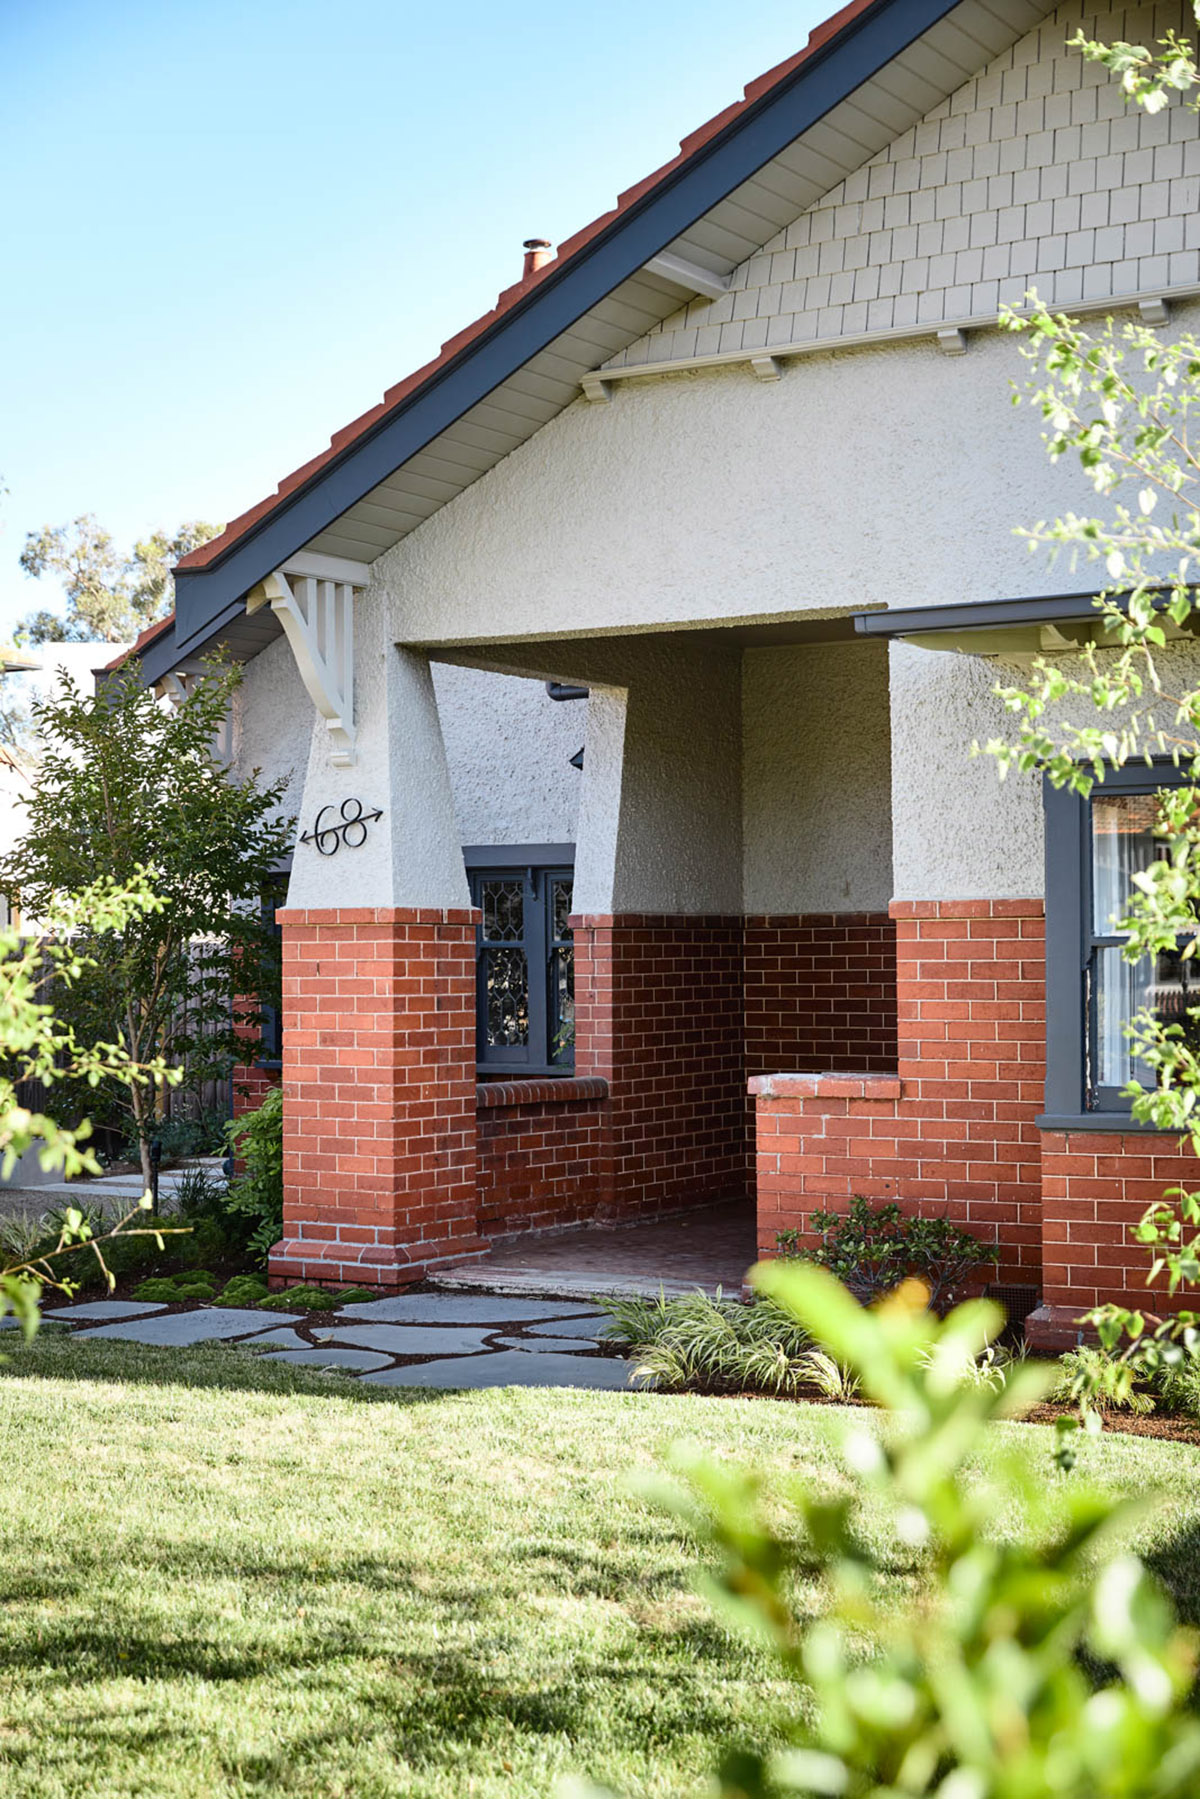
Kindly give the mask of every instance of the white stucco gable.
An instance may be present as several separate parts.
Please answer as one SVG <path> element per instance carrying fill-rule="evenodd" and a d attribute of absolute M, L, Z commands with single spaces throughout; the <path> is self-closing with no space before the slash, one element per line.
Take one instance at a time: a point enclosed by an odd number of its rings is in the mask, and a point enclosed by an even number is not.
<path fill-rule="evenodd" d="M 1191 9 L 1175 6 L 1093 14 L 1071 0 L 822 198 L 735 270 L 725 296 L 690 303 L 608 362 L 607 369 L 887 333 L 917 326 L 993 322 L 1003 301 L 1019 302 L 1030 286 L 1058 306 L 1197 289 L 1200 279 L 1200 119 L 1180 105 L 1152 117 L 1125 104 L 1117 82 L 1065 45 L 1080 24 L 1093 36 L 1151 42 L 1170 25 L 1187 31 Z"/>

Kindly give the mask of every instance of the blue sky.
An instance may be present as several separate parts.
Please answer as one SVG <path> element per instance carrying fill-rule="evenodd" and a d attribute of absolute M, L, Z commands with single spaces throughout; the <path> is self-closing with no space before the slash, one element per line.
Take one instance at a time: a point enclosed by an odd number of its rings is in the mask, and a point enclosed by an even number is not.
<path fill-rule="evenodd" d="M 222 522 L 252 504 L 518 278 L 523 237 L 563 239 L 676 150 L 679 138 L 740 94 L 743 84 L 796 49 L 833 5 L 779 1 L 615 0 L 591 10 L 515 0 L 505 7 L 408 0 L 160 0 L 0 0 L 0 238 L 8 254 L 0 294 L 0 475 L 10 491 L 0 502 L 0 637 L 24 611 L 54 601 L 50 587 L 25 578 L 17 562 L 27 531 L 94 511 L 123 545 L 144 531 L 198 516 Z"/>

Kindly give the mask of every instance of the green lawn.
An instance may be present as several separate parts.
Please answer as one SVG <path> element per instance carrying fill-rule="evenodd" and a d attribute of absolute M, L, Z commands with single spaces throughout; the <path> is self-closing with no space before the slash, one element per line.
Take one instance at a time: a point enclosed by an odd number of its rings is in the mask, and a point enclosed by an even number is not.
<path fill-rule="evenodd" d="M 672 1441 L 686 1434 L 714 1450 L 832 1481 L 844 1412 L 765 1402 L 526 1391 L 400 1396 L 267 1364 L 234 1350 L 161 1351 L 44 1336 L 30 1349 L 15 1347 L 0 1380 L 0 1792 L 56 1796 L 304 1794 L 309 1799 L 551 1795 L 558 1773 L 576 1768 L 643 1796 L 700 1794 L 719 1740 L 765 1739 L 780 1693 L 770 1663 L 716 1627 L 689 1587 L 697 1556 L 673 1525 L 627 1491 L 630 1472 L 659 1466 Z M 1200 1450 L 1112 1436 L 1084 1450 L 1089 1472 L 1115 1490 L 1162 1491 L 1168 1502 L 1142 1526 L 1140 1541 L 1180 1583 L 1188 1612 L 1196 1613 Z M 1049 1433 L 1029 1428 L 1020 1439 L 1049 1469 Z"/>

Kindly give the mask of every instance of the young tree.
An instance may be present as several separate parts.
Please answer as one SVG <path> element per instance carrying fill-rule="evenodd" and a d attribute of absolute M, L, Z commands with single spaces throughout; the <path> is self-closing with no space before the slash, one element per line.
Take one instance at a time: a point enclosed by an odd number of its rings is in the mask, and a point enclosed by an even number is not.
<path fill-rule="evenodd" d="M 179 558 L 217 534 L 221 527 L 199 521 L 182 524 L 172 535 L 159 530 L 135 544 L 130 556 L 123 556 L 93 515 L 87 514 L 67 524 L 29 533 L 19 563 L 34 579 L 49 575 L 59 581 L 68 603 L 65 617 L 46 609 L 29 614 L 19 630 L 33 643 L 64 641 L 129 641 L 149 624 L 168 614 L 173 604 L 172 570 Z"/>
<path fill-rule="evenodd" d="M 140 866 L 149 867 L 162 908 L 132 916 L 122 933 L 96 948 L 90 975 L 62 997 L 79 1039 L 118 1042 L 132 1064 L 162 1059 L 182 1067 L 186 1084 L 226 1075 L 245 1049 L 242 1033 L 261 1022 L 260 1003 L 272 1003 L 279 979 L 275 939 L 262 910 L 275 870 L 291 846 L 293 820 L 279 814 L 284 785 L 237 779 L 214 757 L 213 744 L 224 723 L 241 671 L 213 665 L 177 709 L 141 685 L 135 670 L 125 670 L 94 696 L 85 696 L 65 676 L 53 696 L 35 706 L 35 721 L 46 745 L 27 803 L 27 831 L 0 871 L 0 889 L 17 898 L 30 918 L 49 916 L 59 897 L 106 879 L 123 886 Z M 150 1148 L 164 1097 L 161 1087 L 120 1079 L 109 1084 L 139 1143 L 143 1175 L 150 1180 Z"/>
<path fill-rule="evenodd" d="M 135 920 L 161 912 L 164 902 L 151 891 L 143 870 L 137 869 L 124 891 L 105 881 L 56 903 L 46 920 L 49 936 L 41 942 L 9 928 L 0 929 L 0 1167 L 7 1177 L 22 1154 L 39 1145 L 40 1166 L 70 1175 L 100 1171 L 86 1140 L 91 1130 L 86 1120 L 70 1129 L 19 1104 L 18 1083 L 33 1080 L 46 1087 L 67 1081 L 95 1086 L 108 1078 L 138 1084 L 175 1082 L 179 1074 L 159 1061 L 139 1067 L 117 1042 L 80 1042 L 72 1028 L 43 998 L 49 973 L 62 995 L 93 979 L 99 964 L 79 947 L 85 937 L 97 945 L 129 931 Z M 78 1211 L 66 1212 L 57 1248 L 31 1262 L 6 1263 L 0 1256 L 0 1318 L 12 1310 L 30 1334 L 37 1323 L 39 1297 L 45 1284 L 56 1284 L 55 1258 L 89 1241 L 98 1251 L 100 1243 Z M 124 1230 L 130 1221 L 125 1218 L 108 1236 Z"/>

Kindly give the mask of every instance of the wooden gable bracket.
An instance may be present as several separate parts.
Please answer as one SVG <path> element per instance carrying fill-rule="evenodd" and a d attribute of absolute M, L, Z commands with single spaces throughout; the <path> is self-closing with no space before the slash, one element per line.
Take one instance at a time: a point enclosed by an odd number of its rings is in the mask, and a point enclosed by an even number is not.
<path fill-rule="evenodd" d="M 354 595 L 369 584 L 370 568 L 366 564 L 304 552 L 290 559 L 251 591 L 245 605 L 249 615 L 268 605 L 281 622 L 306 691 L 325 720 L 330 737 L 332 763 L 336 767 L 352 767 L 356 761 L 354 711 Z"/>

